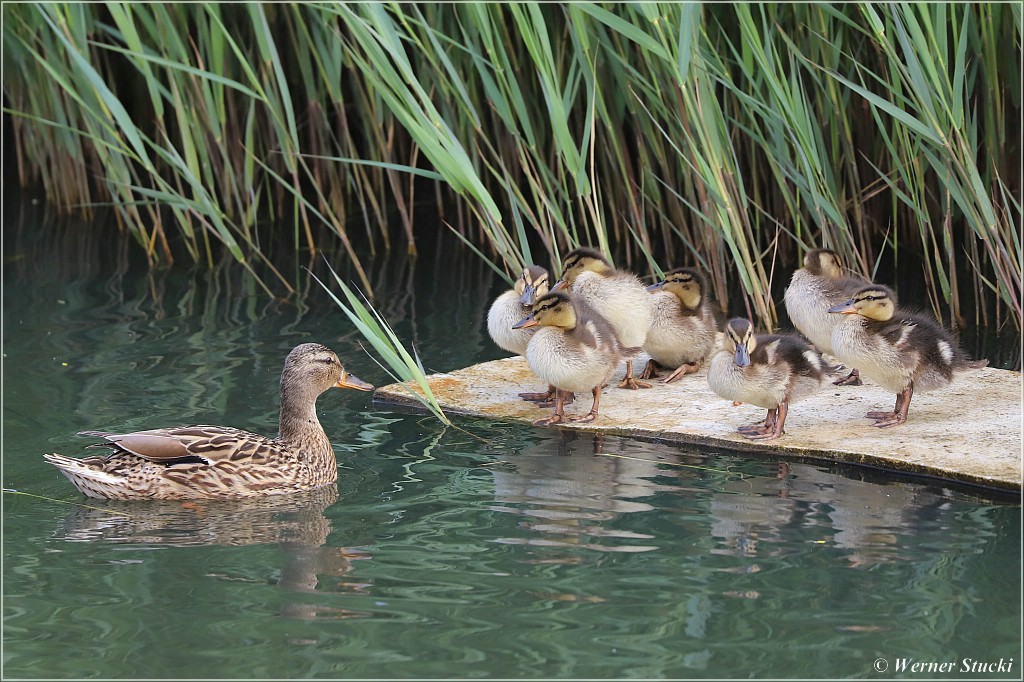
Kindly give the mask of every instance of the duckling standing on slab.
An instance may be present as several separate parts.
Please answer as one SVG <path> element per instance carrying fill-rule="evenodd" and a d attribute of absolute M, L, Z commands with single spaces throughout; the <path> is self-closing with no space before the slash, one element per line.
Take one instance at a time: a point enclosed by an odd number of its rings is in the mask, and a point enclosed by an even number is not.
<path fill-rule="evenodd" d="M 681 268 L 666 273 L 664 280 L 646 288 L 652 292 L 653 306 L 653 320 L 642 348 L 652 357 L 639 379 L 656 378 L 658 366 L 675 369 L 661 382 L 670 383 L 687 374 L 698 371 L 715 344 L 717 327 L 714 316 L 705 296 L 707 289 L 703 276 L 695 268 Z"/>
<path fill-rule="evenodd" d="M 496 298 L 489 310 L 487 318 L 487 327 L 492 340 L 502 349 L 525 357 L 527 346 L 535 331 L 533 328 L 514 329 L 513 326 L 531 313 L 536 300 L 547 293 L 549 288 L 549 274 L 542 266 L 530 265 L 524 271 L 513 287 Z M 550 386 L 548 392 L 518 394 L 525 400 L 544 402 L 554 399 L 554 388 Z"/>
<path fill-rule="evenodd" d="M 729 321 L 724 330 L 723 347 L 711 358 L 708 374 L 708 384 L 716 394 L 728 400 L 756 405 L 769 410 L 763 423 L 737 428 L 739 432 L 749 439 L 774 439 L 782 436 L 790 403 L 805 398 L 822 388 L 832 370 L 817 351 L 803 340 L 794 335 L 755 335 L 750 321 L 743 318 L 736 318 Z"/>
<path fill-rule="evenodd" d="M 641 350 L 652 322 L 653 314 L 653 301 L 646 288 L 634 274 L 614 269 L 598 250 L 590 248 L 579 248 L 568 253 L 563 260 L 563 276 L 552 289 L 556 290 L 569 286 L 575 295 L 587 303 L 610 323 L 624 348 L 635 350 L 625 357 L 627 363 L 626 374 L 618 387 L 632 389 L 650 388 L 650 384 L 639 381 L 633 377 L 632 365 L 635 354 Z"/>
<path fill-rule="evenodd" d="M 841 260 L 836 252 L 826 249 L 817 249 L 808 252 L 804 260 L 804 267 L 795 271 L 784 296 L 785 307 L 792 323 L 819 351 L 833 355 L 832 333 L 840 321 L 835 316 L 828 313 L 829 308 L 846 301 L 858 290 L 870 283 L 858 278 L 844 275 Z M 834 382 L 838 385 L 862 385 L 858 370 L 853 368 L 849 375 Z"/>
<path fill-rule="evenodd" d="M 634 355 L 641 349 L 623 347 L 610 323 L 580 297 L 569 291 L 550 292 L 538 300 L 531 315 L 516 324 L 516 328 L 539 327 L 528 344 L 526 356 L 531 369 L 543 380 L 556 387 L 555 411 L 552 417 L 535 421 L 539 426 L 564 422 L 590 422 L 598 416 L 601 389 L 626 355 Z M 589 391 L 593 394 L 592 408 L 587 415 L 566 420 L 564 412 L 565 393 Z"/>
<path fill-rule="evenodd" d="M 893 293 L 886 286 L 872 285 L 860 289 L 847 301 L 828 309 L 841 320 L 832 335 L 832 348 L 839 361 L 858 367 L 865 375 L 887 390 L 896 393 L 895 407 L 892 412 L 872 411 L 865 416 L 875 420 L 874 426 L 882 428 L 904 423 L 907 419 L 910 402 L 915 391 L 923 392 L 945 387 L 953 380 L 955 372 L 987 365 L 988 360 L 970 361 L 957 345 L 951 334 L 933 319 L 896 309 Z"/>
<path fill-rule="evenodd" d="M 58 468 L 87 497 L 123 500 L 146 499 L 228 499 L 282 494 L 322 487 L 337 481 L 337 466 L 331 443 L 317 419 L 315 404 L 318 396 L 331 387 L 371 391 L 373 386 L 346 372 L 335 353 L 321 344 L 309 343 L 296 346 L 287 356 L 281 376 L 279 434 L 274 439 L 228 427 L 203 425 L 163 428 L 123 434 L 89 431 L 78 434 L 103 438 L 107 442 L 90 447 L 110 447 L 111 455 L 75 459 L 56 454 L 44 454 L 45 460 Z"/>

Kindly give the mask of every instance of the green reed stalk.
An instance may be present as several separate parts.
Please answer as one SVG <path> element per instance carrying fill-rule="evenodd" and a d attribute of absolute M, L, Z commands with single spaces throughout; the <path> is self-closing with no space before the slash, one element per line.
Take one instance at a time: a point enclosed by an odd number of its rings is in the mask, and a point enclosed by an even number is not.
<path fill-rule="evenodd" d="M 706 270 L 723 309 L 737 284 L 749 314 L 774 327 L 776 284 L 809 247 L 831 246 L 859 273 L 873 277 L 883 256 L 922 252 L 932 307 L 965 324 L 961 301 L 978 300 L 981 318 L 1021 325 L 1020 159 L 1020 87 L 1020 5 L 864 4 L 747 5 L 675 3 L 469 3 L 107 4 L 5 4 L 4 17 L 5 91 L 14 128 L 19 182 L 40 182 L 50 200 L 66 208 L 113 202 L 120 221 L 155 263 L 173 259 L 172 234 L 189 258 L 213 262 L 223 252 L 250 267 L 275 232 L 290 231 L 291 248 L 316 251 L 324 239 L 340 240 L 363 279 L 350 221 L 365 225 L 367 249 L 392 248 L 391 222 L 414 253 L 419 232 L 413 206 L 431 194 L 454 231 L 508 280 L 530 261 L 554 267 L 568 248 L 587 243 L 643 274 L 694 262 Z M 263 286 L 291 289 L 279 276 Z"/>

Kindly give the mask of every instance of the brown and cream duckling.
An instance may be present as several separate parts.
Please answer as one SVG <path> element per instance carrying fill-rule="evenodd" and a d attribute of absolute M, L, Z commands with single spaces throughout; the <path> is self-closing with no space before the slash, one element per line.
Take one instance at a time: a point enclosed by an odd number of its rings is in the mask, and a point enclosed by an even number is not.
<path fill-rule="evenodd" d="M 725 326 L 722 348 L 711 358 L 708 374 L 708 385 L 718 396 L 739 403 L 748 403 L 768 409 L 764 422 L 736 429 L 746 437 L 753 439 L 774 439 L 782 436 L 790 403 L 806 398 L 824 386 L 832 370 L 817 351 L 802 339 L 794 335 L 756 335 L 750 320 L 736 317 Z"/>
<path fill-rule="evenodd" d="M 881 428 L 905 423 L 913 394 L 942 388 L 951 383 L 957 371 L 987 366 L 987 360 L 975 361 L 969 360 L 946 329 L 933 319 L 897 309 L 892 291 L 880 284 L 860 288 L 848 301 L 828 309 L 841 321 L 833 332 L 831 344 L 835 355 L 840 361 L 859 368 L 863 374 L 887 390 L 896 393 L 895 407 L 892 412 L 872 411 L 865 416 L 875 420 L 874 426 Z"/>
<path fill-rule="evenodd" d="M 803 268 L 796 270 L 784 295 L 784 301 L 787 313 L 794 327 L 809 340 L 819 351 L 833 355 L 832 333 L 840 321 L 835 316 L 828 313 L 829 308 L 846 301 L 857 291 L 869 283 L 862 279 L 845 275 L 840 257 L 836 252 L 828 249 L 814 249 L 805 255 Z M 852 369 L 849 375 L 836 381 L 837 385 L 861 385 L 858 369 Z"/>
<path fill-rule="evenodd" d="M 651 357 L 640 379 L 656 378 L 658 366 L 674 370 L 661 382 L 670 383 L 687 374 L 698 371 L 716 343 L 717 326 L 714 315 L 706 297 L 707 286 L 704 278 L 698 270 L 690 268 L 681 268 L 666 273 L 664 280 L 648 287 L 653 299 L 653 318 L 643 348 Z"/>
<path fill-rule="evenodd" d="M 553 289 L 571 287 L 574 295 L 588 304 L 609 322 L 624 348 L 635 349 L 625 357 L 627 363 L 626 374 L 618 387 L 631 389 L 649 388 L 650 384 L 639 381 L 633 377 L 633 358 L 642 348 L 652 321 L 653 311 L 652 298 L 643 283 L 632 273 L 615 269 L 598 250 L 590 248 L 579 248 L 568 253 L 563 260 L 563 276 Z"/>
<path fill-rule="evenodd" d="M 229 427 L 202 425 L 164 428 L 123 434 L 89 431 L 78 434 L 106 439 L 104 443 L 90 447 L 107 447 L 114 451 L 110 455 L 75 459 L 56 454 L 43 455 L 46 461 L 54 465 L 86 496 L 122 500 L 147 499 L 230 499 L 282 494 L 318 488 L 337 481 L 337 464 L 331 444 L 318 420 L 314 406 L 319 395 L 331 387 L 373 390 L 373 386 L 346 372 L 335 353 L 321 344 L 307 343 L 295 347 L 286 358 L 280 381 L 280 412 L 278 437 L 270 438 Z"/>
<path fill-rule="evenodd" d="M 539 327 L 527 347 L 526 358 L 531 368 L 538 377 L 556 387 L 555 412 L 551 417 L 533 422 L 542 425 L 564 422 L 589 422 L 597 417 L 602 387 L 615 371 L 624 356 L 636 354 L 640 349 L 623 347 L 611 324 L 582 298 L 569 291 L 554 291 L 540 298 L 529 316 L 517 324 L 517 328 Z M 582 417 L 566 419 L 564 415 L 564 403 L 567 392 L 592 392 L 593 400 L 591 411 Z"/>

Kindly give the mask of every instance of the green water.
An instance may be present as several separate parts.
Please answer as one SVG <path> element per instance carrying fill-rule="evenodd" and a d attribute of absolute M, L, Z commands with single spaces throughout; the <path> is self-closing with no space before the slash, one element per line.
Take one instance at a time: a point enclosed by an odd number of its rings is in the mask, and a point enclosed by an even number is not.
<path fill-rule="evenodd" d="M 323 291 L 294 263 L 284 273 L 305 291 L 303 307 L 270 302 L 235 268 L 148 273 L 131 247 L 68 230 L 53 237 L 4 235 L 3 485 L 7 488 L 64 501 L 3 494 L 4 678 L 813 677 L 890 677 L 900 658 L 928 662 L 1013 660 L 1010 671 L 981 676 L 1020 678 L 1021 660 L 1021 511 L 1017 503 L 927 482 L 889 481 L 874 473 L 462 418 L 445 432 L 431 418 L 374 407 L 367 394 L 334 390 L 321 397 L 318 408 L 342 467 L 337 490 L 245 503 L 97 503 L 83 498 L 40 457 L 45 451 L 82 455 L 78 429 L 137 429 L 188 423 L 223 423 L 272 434 L 276 427 L 276 384 L 283 356 L 297 343 L 314 339 L 336 349 L 349 371 L 377 384 L 388 382 Z M 474 258 L 453 258 L 449 243 L 435 255 L 375 264 L 370 272 L 383 311 L 435 371 L 502 356 L 485 335 L 484 310 L 501 286 Z M 879 657 L 891 666 L 884 675 L 874 669 Z"/>

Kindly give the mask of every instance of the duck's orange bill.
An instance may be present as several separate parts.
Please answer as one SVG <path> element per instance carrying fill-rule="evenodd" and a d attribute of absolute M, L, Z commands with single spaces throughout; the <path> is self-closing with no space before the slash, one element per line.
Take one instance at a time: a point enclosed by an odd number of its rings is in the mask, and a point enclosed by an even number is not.
<path fill-rule="evenodd" d="M 333 386 L 339 388 L 349 388 L 364 391 L 372 391 L 375 386 L 363 381 L 357 377 L 342 370 L 342 375 L 338 382 Z"/>
<path fill-rule="evenodd" d="M 512 326 L 512 329 L 519 329 L 531 327 L 535 326 L 538 324 L 533 314 L 532 314 L 527 317 Z"/>

